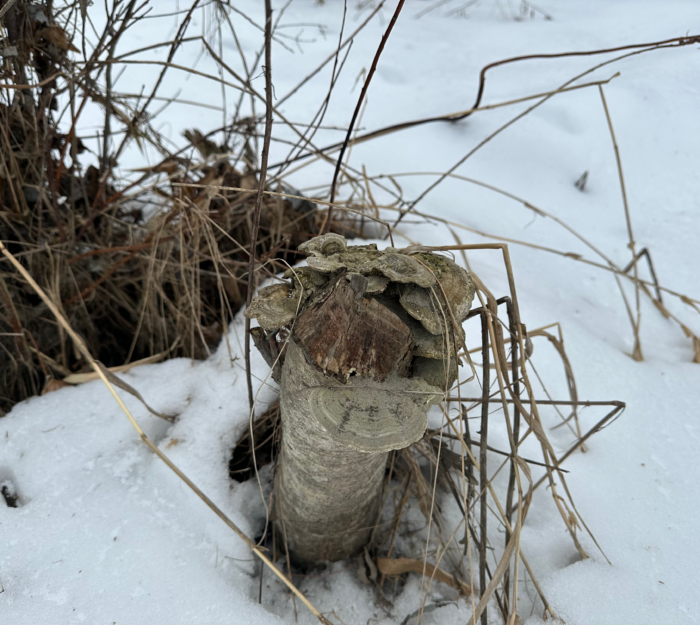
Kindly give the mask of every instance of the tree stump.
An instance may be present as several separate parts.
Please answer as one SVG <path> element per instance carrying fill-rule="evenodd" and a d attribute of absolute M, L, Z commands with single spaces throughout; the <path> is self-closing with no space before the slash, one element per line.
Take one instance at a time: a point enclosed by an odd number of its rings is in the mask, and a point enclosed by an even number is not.
<path fill-rule="evenodd" d="M 282 437 L 273 493 L 273 518 L 293 560 L 300 564 L 341 560 L 362 550 L 379 519 L 382 488 L 389 451 L 404 448 L 421 438 L 426 430 L 428 408 L 441 400 L 456 378 L 457 354 L 464 336 L 461 326 L 473 301 L 474 287 L 468 273 L 447 257 L 426 253 L 407 254 L 392 248 L 381 251 L 374 245 L 348 247 L 344 237 L 330 233 L 310 240 L 298 249 L 309 252 L 308 267 L 292 269 L 284 275 L 289 281 L 261 289 L 244 314 L 260 323 L 253 331 L 254 342 L 273 369 L 273 376 L 280 384 Z"/>

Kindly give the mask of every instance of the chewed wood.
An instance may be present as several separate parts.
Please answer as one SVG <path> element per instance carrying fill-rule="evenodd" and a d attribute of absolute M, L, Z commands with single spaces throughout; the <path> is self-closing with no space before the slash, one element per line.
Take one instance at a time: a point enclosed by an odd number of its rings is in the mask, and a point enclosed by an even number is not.
<path fill-rule="evenodd" d="M 384 382 L 392 372 L 405 367 L 410 359 L 411 332 L 398 316 L 376 300 L 364 297 L 342 276 L 332 287 L 327 297 L 320 302 L 309 307 L 297 320 L 294 330 L 294 336 L 309 360 L 317 365 L 324 372 L 344 381 L 353 375 Z"/>

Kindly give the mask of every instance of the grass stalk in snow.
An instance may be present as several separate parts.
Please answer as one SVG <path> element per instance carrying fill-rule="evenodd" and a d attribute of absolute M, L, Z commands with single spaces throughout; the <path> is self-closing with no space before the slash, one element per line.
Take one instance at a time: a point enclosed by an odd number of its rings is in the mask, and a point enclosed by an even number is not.
<path fill-rule="evenodd" d="M 637 361 L 642 361 L 643 357 L 639 332 L 641 322 L 640 289 L 636 281 L 638 277 L 638 268 L 635 259 L 637 257 L 627 194 L 620 153 L 614 130 L 612 121 L 605 95 L 602 85 L 599 85 L 599 91 L 613 145 L 616 161 L 628 235 L 628 247 L 632 255 L 632 267 L 635 284 L 636 318 L 630 314 L 630 320 L 633 328 L 634 338 L 634 346 L 632 354 L 632 358 Z"/>
<path fill-rule="evenodd" d="M 331 54 L 310 73 L 296 85 L 293 89 L 278 100 L 278 106 L 280 106 L 306 84 L 315 76 L 332 60 L 337 57 L 338 53 L 347 46 L 351 45 L 356 36 L 364 29 L 381 10 L 384 6 L 387 0 L 381 0 L 372 10 L 366 19 L 359 25 L 357 29 L 347 37 L 345 41 L 340 44 L 337 51 Z"/>
<path fill-rule="evenodd" d="M 700 36 L 682 36 L 654 42 L 631 44 L 609 48 L 604 48 L 587 51 L 576 51 L 559 53 L 543 54 L 531 54 L 500 60 L 489 64 L 483 67 L 479 75 L 479 83 L 476 100 L 472 108 L 478 109 L 483 96 L 486 80 L 486 75 L 488 71 L 497 67 L 516 62 L 540 59 L 555 59 L 575 57 L 590 56 L 620 52 L 628 50 L 650 49 L 656 49 L 661 47 L 674 46 L 682 46 L 689 45 L 700 42 Z"/>
<path fill-rule="evenodd" d="M 566 88 L 534 94 L 465 110 L 391 125 L 372 131 L 357 135 L 349 142 L 348 146 L 353 147 L 367 141 L 384 137 L 397 132 L 414 128 L 427 124 L 439 122 L 456 122 L 473 113 L 493 110 L 552 95 L 555 95 L 610 83 L 621 74 L 617 73 L 606 79 L 575 85 Z M 319 158 L 313 153 L 309 152 L 270 165 L 268 169 L 279 169 L 297 161 Z M 332 153 L 343 147 L 344 142 L 338 142 L 320 149 L 324 153 Z M 319 185 L 324 188 L 328 185 Z M 374 176 L 372 180 L 378 180 Z"/>
<path fill-rule="evenodd" d="M 642 49 L 631 52 L 601 63 L 579 74 L 563 83 L 557 90 L 546 96 L 524 111 L 518 114 L 494 131 L 481 141 L 435 181 L 422 191 L 415 200 L 411 201 L 406 209 L 401 212 L 394 225 L 397 226 L 407 214 L 411 212 L 426 196 L 467 161 L 473 155 L 497 136 L 514 124 L 548 101 L 558 93 L 570 86 L 575 82 L 601 68 L 624 59 L 644 53 L 671 47 L 675 47 L 693 44 L 700 41 L 700 37 L 684 37 L 657 43 L 642 47 Z"/>
<path fill-rule="evenodd" d="M 510 386 L 505 383 L 507 376 L 506 363 L 500 361 L 504 352 L 502 338 L 499 339 L 500 334 L 495 331 L 492 316 L 497 319 L 497 306 L 495 298 L 474 274 L 471 274 L 477 286 L 477 294 L 484 308 L 491 312 L 486 317 L 495 362 L 498 384 L 514 457 L 517 457 L 517 445 L 513 439 L 506 398 L 506 388 L 523 416 L 540 443 L 545 461 L 553 466 L 557 467 L 557 458 L 542 428 L 533 391 L 526 372 L 525 359 L 522 365 L 522 379 L 526 390 L 532 402 L 530 411 L 527 410 L 518 397 L 514 395 Z M 507 245 L 499 244 L 484 244 L 482 245 L 445 246 L 428 248 L 434 251 L 444 251 L 462 249 L 492 249 L 501 251 L 508 279 L 509 287 L 516 327 L 521 327 L 515 284 Z M 589 557 L 578 540 L 563 499 L 558 496 L 552 469 L 547 468 L 547 474 L 553 498 L 575 545 L 583 558 Z M 557 476 L 563 487 L 572 508 L 577 511 L 568 491 L 564 474 L 557 470 Z M 524 349 L 524 340 L 521 330 L 518 340 L 521 353 Z M 593 542 L 598 543 L 592 535 Z"/>
<path fill-rule="evenodd" d="M 479 458 L 480 468 L 480 483 L 485 485 L 488 480 L 487 467 L 487 446 L 488 436 L 489 404 L 488 399 L 490 386 L 489 381 L 490 372 L 489 353 L 489 330 L 485 311 L 480 314 L 481 321 L 482 343 L 482 378 L 481 382 L 483 393 L 481 417 L 480 442 L 480 454 Z M 479 579 L 480 589 L 486 588 L 486 559 L 488 544 L 487 517 L 487 490 L 482 487 L 480 507 Z M 482 625 L 487 625 L 488 621 L 486 609 L 484 609 L 481 618 Z"/>

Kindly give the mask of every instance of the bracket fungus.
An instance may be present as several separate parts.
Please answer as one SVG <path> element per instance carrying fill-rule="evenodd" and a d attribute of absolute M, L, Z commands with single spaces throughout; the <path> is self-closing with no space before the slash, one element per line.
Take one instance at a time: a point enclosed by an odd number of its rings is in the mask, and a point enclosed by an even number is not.
<path fill-rule="evenodd" d="M 375 244 L 348 246 L 344 237 L 333 233 L 313 238 L 298 248 L 308 253 L 308 266 L 287 270 L 286 281 L 260 290 L 244 314 L 258 321 L 260 327 L 252 330 L 255 343 L 273 370 L 273 377 L 280 385 L 282 435 L 273 496 L 273 516 L 282 536 L 286 536 L 290 555 L 300 564 L 339 560 L 361 551 L 378 519 L 382 485 L 389 451 L 407 447 L 425 434 L 429 406 L 438 403 L 457 377 L 457 353 L 465 338 L 462 328 L 474 296 L 474 286 L 468 273 L 449 258 L 431 253 L 389 248 L 380 252 Z"/>

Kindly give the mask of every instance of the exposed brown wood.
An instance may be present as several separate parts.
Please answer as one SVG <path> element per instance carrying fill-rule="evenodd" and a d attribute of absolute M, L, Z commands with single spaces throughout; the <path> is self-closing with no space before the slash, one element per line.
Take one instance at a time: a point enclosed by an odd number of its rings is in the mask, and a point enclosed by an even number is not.
<path fill-rule="evenodd" d="M 363 297 L 364 291 L 360 280 L 349 281 L 344 275 L 329 287 L 328 295 L 320 301 L 308 307 L 295 323 L 294 336 L 309 361 L 316 364 L 324 373 L 329 374 L 344 382 L 353 375 L 384 382 L 392 372 L 407 366 L 410 359 L 411 333 L 407 325 L 396 315 L 376 300 Z"/>

